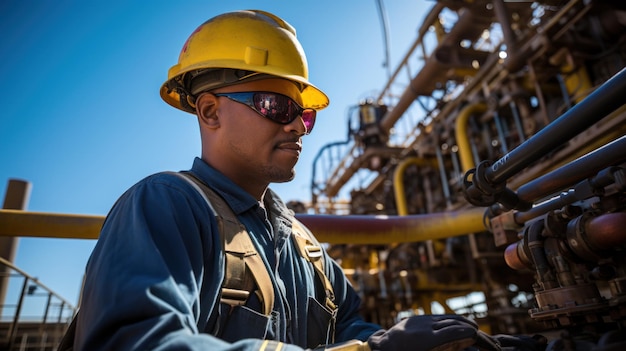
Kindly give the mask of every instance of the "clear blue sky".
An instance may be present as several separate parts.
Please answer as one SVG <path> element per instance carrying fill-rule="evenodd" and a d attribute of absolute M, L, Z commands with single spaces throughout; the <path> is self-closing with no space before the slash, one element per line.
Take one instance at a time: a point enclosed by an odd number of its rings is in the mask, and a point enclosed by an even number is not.
<path fill-rule="evenodd" d="M 193 116 L 172 108 L 161 100 L 158 92 L 188 35 L 202 22 L 222 12 L 241 9 L 260 9 L 275 13 L 293 25 L 307 54 L 311 81 L 330 96 L 330 107 L 319 113 L 315 133 L 304 138 L 304 147 L 294 182 L 271 186 L 286 200 L 310 201 L 309 186 L 313 159 L 320 148 L 330 142 L 345 140 L 347 132 L 347 110 L 364 98 L 377 95 L 387 81 L 382 31 L 376 0 L 258 1 L 152 1 L 124 0 L 90 1 L 5 0 L 0 3 L 0 186 L 4 191 L 9 178 L 28 180 L 33 185 L 28 211 L 105 215 L 119 196 L 141 178 L 158 171 L 188 169 L 200 149 L 197 125 Z M 72 302 L 77 303 L 83 271 L 95 240 L 20 238 L 16 260 L 18 266 Z M 423 0 L 386 0 L 384 4 L 389 22 L 391 68 L 395 68 L 417 35 L 417 29 L 434 2 Z"/>

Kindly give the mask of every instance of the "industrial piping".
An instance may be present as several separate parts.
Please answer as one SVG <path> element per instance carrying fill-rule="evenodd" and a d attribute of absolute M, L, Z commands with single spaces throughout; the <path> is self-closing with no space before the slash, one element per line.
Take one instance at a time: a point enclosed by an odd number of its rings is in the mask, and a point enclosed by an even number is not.
<path fill-rule="evenodd" d="M 387 244 L 391 242 L 417 242 L 434 239 L 439 239 L 463 235 L 476 232 L 484 231 L 485 227 L 482 221 L 484 209 L 480 208 L 475 208 L 470 210 L 433 214 L 401 216 L 383 216 L 353 215 L 349 216 L 327 215 L 309 215 L 299 214 L 295 217 L 303 222 L 315 235 L 319 241 L 332 244 Z M 59 238 L 88 239 L 97 239 L 105 216 L 77 215 L 34 212 L 12 210 L 0 210 L 0 236 L 48 237 Z"/>

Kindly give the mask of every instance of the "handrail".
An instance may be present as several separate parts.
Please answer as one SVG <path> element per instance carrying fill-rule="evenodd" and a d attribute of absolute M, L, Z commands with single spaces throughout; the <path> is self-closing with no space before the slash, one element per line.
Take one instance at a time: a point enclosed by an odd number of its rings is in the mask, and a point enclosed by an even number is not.
<path fill-rule="evenodd" d="M 10 262 L 4 258 L 0 257 L 0 263 L 12 269 L 21 275 L 36 283 L 38 287 L 39 287 L 54 295 L 61 301 L 65 304 L 73 308 L 77 308 L 71 303 L 63 298 L 50 288 L 45 285 L 39 281 L 36 277 L 31 276 L 24 271 L 20 269 Z"/>
<path fill-rule="evenodd" d="M 21 289 L 17 297 L 17 302 L 15 305 L 7 304 L 5 300 L 0 307 L 3 311 L 5 307 L 15 307 L 12 318 L 8 325 L 6 335 L 2 336 L 1 342 L 3 349 L 12 350 L 16 347 L 24 347 L 37 346 L 43 349 L 48 349 L 57 345 L 66 329 L 66 326 L 77 311 L 77 307 L 62 297 L 47 286 L 17 267 L 12 263 L 4 258 L 0 257 L 0 264 L 17 273 L 17 277 L 23 278 L 21 285 Z M 33 322 L 26 321 L 23 317 L 22 313 L 27 302 L 26 298 L 42 294 L 34 294 L 38 289 L 42 289 L 47 297 L 41 313 L 41 319 Z M 49 321 L 49 314 L 51 307 L 56 305 L 60 306 L 57 317 L 55 321 Z M 32 326 L 37 329 L 34 339 L 32 337 Z M 9 274 L 10 277 L 15 275 Z"/>

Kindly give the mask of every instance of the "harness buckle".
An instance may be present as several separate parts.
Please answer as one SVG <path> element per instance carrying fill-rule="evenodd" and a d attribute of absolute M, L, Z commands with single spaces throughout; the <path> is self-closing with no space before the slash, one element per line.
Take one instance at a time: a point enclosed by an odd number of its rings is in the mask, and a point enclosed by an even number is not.
<path fill-rule="evenodd" d="M 223 303 L 227 304 L 231 306 L 240 306 L 245 304 L 250 294 L 249 291 L 233 289 L 226 288 L 222 288 L 222 294 L 220 300 Z"/>
<path fill-rule="evenodd" d="M 320 246 L 314 245 L 306 245 L 304 249 L 307 255 L 310 259 L 318 259 L 322 257 L 322 250 Z"/>

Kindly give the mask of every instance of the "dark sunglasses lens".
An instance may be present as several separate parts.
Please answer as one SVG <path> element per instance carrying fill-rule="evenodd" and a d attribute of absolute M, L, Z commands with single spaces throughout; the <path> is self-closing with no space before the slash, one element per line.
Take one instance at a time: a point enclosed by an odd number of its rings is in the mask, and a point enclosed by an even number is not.
<path fill-rule="evenodd" d="M 291 123 L 294 120 L 301 114 L 308 134 L 312 129 L 315 122 L 316 111 L 311 109 L 302 109 L 295 101 L 288 97 L 280 94 L 268 93 L 254 93 L 253 99 L 256 110 L 266 117 L 278 123 L 285 124 Z"/>
<path fill-rule="evenodd" d="M 265 116 L 281 124 L 287 124 L 292 122 L 300 113 L 301 107 L 299 107 L 297 103 L 290 98 L 284 95 L 267 93 L 255 93 L 254 100 L 255 107 Z"/>
<path fill-rule="evenodd" d="M 255 93 L 253 98 L 255 107 L 262 115 L 276 122 L 283 124 L 289 123 L 290 114 L 289 113 L 290 110 L 287 104 L 288 98 L 282 95 L 265 93 Z"/>
<path fill-rule="evenodd" d="M 310 134 L 314 126 L 316 118 L 316 111 L 312 109 L 304 109 L 302 113 L 302 118 L 306 128 L 306 134 Z"/>

